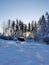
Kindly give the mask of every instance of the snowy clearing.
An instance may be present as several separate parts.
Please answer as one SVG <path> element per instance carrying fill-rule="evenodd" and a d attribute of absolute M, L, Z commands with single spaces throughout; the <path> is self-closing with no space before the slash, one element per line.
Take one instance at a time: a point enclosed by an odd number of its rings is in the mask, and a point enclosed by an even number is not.
<path fill-rule="evenodd" d="M 20 43 L 16 43 L 16 41 L 10 41 L 4 40 L 0 40 L 0 65 L 49 65 L 49 45 L 39 43 L 35 42 L 28 42 Z"/>

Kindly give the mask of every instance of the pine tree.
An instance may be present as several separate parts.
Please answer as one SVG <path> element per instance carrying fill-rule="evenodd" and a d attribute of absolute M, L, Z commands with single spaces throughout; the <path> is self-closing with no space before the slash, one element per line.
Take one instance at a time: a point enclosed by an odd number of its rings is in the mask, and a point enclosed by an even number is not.
<path fill-rule="evenodd" d="M 34 28 L 33 23 L 35 21 L 32 21 L 31 24 L 31 32 L 32 32 Z"/>
<path fill-rule="evenodd" d="M 10 26 L 10 18 L 8 21 L 8 29 Z"/>
<path fill-rule="evenodd" d="M 12 33 L 13 36 L 15 32 L 14 29 L 15 25 L 15 21 L 12 21 L 12 31 L 13 35 Z"/>
<path fill-rule="evenodd" d="M 40 25 L 38 32 L 38 34 L 39 38 L 43 39 L 45 35 L 46 29 L 46 21 L 44 16 L 43 14 L 39 21 L 39 27 Z"/>
<path fill-rule="evenodd" d="M 31 27 L 29 22 L 28 25 L 28 30 L 30 33 L 30 27 Z"/>

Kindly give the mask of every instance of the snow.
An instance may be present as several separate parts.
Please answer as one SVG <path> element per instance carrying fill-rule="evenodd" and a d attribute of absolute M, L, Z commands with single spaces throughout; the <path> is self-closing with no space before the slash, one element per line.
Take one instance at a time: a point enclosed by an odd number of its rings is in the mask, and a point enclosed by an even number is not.
<path fill-rule="evenodd" d="M 18 43 L 15 41 L 14 41 L 0 40 L 0 65 L 49 65 L 49 45 L 38 43 L 33 41 L 29 42 L 25 42 L 21 43 L 18 42 Z"/>

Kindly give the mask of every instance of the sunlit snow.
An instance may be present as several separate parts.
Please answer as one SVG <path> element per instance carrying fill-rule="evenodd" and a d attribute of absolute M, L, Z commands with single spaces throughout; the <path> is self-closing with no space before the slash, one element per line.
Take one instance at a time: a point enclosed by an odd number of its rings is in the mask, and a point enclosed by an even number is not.
<path fill-rule="evenodd" d="M 25 42 L 21 44 L 22 43 L 18 43 L 15 41 L 10 41 L 4 40 L 0 40 L 0 65 L 49 65 L 49 45 L 38 43 L 33 41 L 31 42 Z"/>

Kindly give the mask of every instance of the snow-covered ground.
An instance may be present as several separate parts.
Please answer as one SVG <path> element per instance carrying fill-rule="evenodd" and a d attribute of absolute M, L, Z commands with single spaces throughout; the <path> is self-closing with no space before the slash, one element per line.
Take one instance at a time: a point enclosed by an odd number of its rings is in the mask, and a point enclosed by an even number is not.
<path fill-rule="evenodd" d="M 49 45 L 39 43 L 35 42 L 31 41 L 33 42 L 31 42 L 18 43 L 15 41 L 10 41 L 4 40 L 0 40 L 0 65 L 49 65 Z"/>

